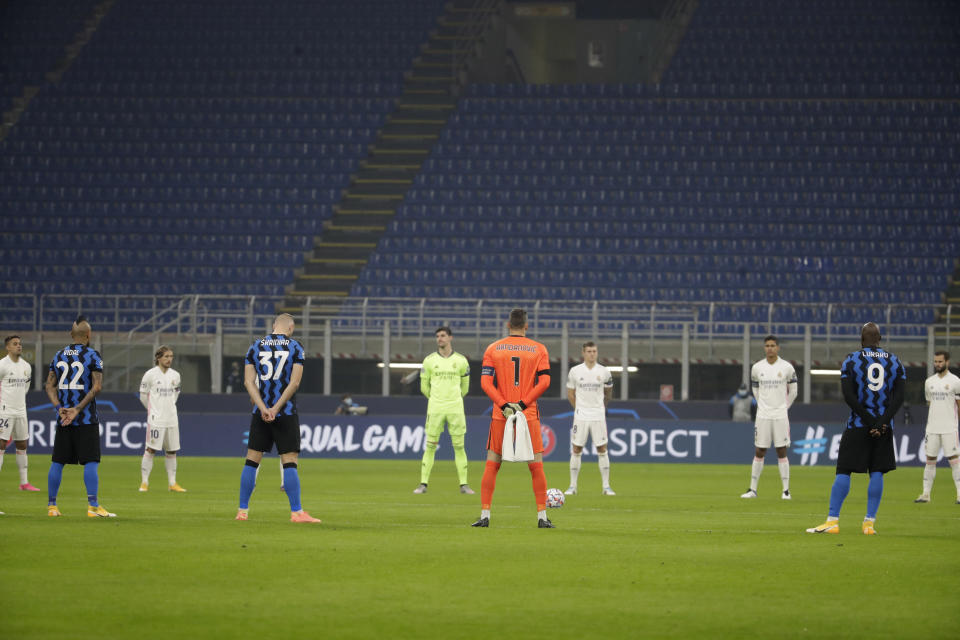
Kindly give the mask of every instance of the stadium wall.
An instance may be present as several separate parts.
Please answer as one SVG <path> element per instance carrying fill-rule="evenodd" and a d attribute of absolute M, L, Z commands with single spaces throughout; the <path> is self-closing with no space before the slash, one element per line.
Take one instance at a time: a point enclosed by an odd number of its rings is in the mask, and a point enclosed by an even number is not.
<path fill-rule="evenodd" d="M 644 417 L 653 407 L 613 408 L 608 419 L 609 449 L 612 460 L 620 462 L 657 463 L 743 463 L 752 457 L 753 424 L 679 416 L 666 403 L 659 408 L 674 415 L 664 418 Z M 418 460 L 424 447 L 423 413 L 378 411 L 368 416 L 338 416 L 312 410 L 300 412 L 302 457 L 310 458 L 369 458 Z M 180 411 L 183 455 L 241 457 L 245 452 L 250 417 L 243 397 L 236 397 L 236 409 L 224 414 L 222 395 L 218 404 L 208 403 L 208 411 Z M 789 458 L 794 466 L 834 465 L 843 427 L 842 407 L 826 406 L 822 421 L 794 417 Z M 143 450 L 146 427 L 143 411 L 131 407 L 132 393 L 116 399 L 104 398 L 99 402 L 101 417 L 101 444 L 104 455 L 139 455 Z M 546 461 L 567 461 L 569 454 L 572 413 L 557 401 L 545 402 L 541 409 Z M 55 421 L 49 405 L 33 405 L 29 411 L 30 451 L 39 454 L 50 453 L 55 432 Z M 899 465 L 916 466 L 922 461 L 923 430 L 917 423 L 896 429 L 895 446 Z M 484 459 L 489 416 L 469 415 L 466 447 L 470 459 Z M 452 450 L 445 434 L 437 454 L 440 459 L 452 459 Z M 715 415 L 725 415 L 725 406 L 719 403 L 699 403 L 712 406 Z M 190 398 L 194 409 L 201 407 L 200 398 Z M 395 409 L 410 409 L 413 403 L 400 403 Z M 589 458 L 597 454 L 589 447 L 583 453 Z M 421 412 L 424 402 L 417 403 Z M 701 411 L 712 409 L 701 405 Z"/>

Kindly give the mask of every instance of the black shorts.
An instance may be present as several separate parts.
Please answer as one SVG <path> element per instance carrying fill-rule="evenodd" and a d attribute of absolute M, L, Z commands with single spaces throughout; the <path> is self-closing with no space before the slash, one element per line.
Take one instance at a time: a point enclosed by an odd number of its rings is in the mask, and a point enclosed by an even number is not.
<path fill-rule="evenodd" d="M 52 456 L 52 462 L 63 464 L 85 464 L 91 462 L 101 462 L 99 425 L 82 425 L 64 426 L 57 424 Z"/>
<path fill-rule="evenodd" d="M 272 422 L 264 422 L 258 412 L 252 416 L 248 439 L 248 448 L 257 451 L 270 452 L 276 444 L 278 454 L 300 452 L 300 423 L 297 415 L 280 415 Z"/>
<path fill-rule="evenodd" d="M 886 433 L 878 438 L 870 437 L 868 428 L 864 427 L 846 428 L 841 437 L 836 472 L 840 474 L 879 472 L 886 472 L 894 470 L 896 466 L 893 435 L 893 429 L 887 429 Z"/>

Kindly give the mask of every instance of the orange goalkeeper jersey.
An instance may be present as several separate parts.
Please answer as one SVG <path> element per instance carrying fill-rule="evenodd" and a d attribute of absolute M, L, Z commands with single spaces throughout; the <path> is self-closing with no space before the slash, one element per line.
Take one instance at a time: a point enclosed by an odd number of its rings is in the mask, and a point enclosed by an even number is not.
<path fill-rule="evenodd" d="M 504 418 L 500 408 L 503 404 L 522 401 L 527 407 L 525 413 L 529 419 L 538 419 L 536 401 L 550 385 L 550 369 L 548 351 L 543 344 L 522 336 L 509 336 L 489 345 L 484 354 L 482 364 L 481 386 L 494 403 L 493 418 L 503 420 Z"/>

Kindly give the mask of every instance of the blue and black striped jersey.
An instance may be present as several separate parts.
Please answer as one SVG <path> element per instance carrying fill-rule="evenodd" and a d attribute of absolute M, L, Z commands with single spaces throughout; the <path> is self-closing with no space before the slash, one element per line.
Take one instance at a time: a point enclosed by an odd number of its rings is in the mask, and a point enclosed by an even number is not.
<path fill-rule="evenodd" d="M 103 372 L 103 363 L 100 354 L 88 346 L 73 343 L 56 353 L 50 364 L 49 369 L 58 379 L 57 390 L 58 401 L 62 407 L 69 408 L 76 407 L 90 391 L 93 383 L 93 372 Z M 92 399 L 79 413 L 71 425 L 94 425 L 99 423 L 96 400 Z"/>
<path fill-rule="evenodd" d="M 850 353 L 841 366 L 841 379 L 852 379 L 860 403 L 872 416 L 881 417 L 888 409 L 893 399 L 894 382 L 898 379 L 906 380 L 905 368 L 896 355 L 878 347 L 869 347 Z M 864 426 L 862 419 L 852 410 L 847 422 L 847 428 Z"/>
<path fill-rule="evenodd" d="M 270 334 L 252 344 L 247 353 L 245 361 L 254 367 L 257 374 L 258 386 L 261 397 L 269 409 L 280 399 L 284 389 L 291 383 L 293 364 L 303 365 L 305 358 L 303 347 L 295 340 L 282 334 Z M 280 410 L 279 415 L 297 415 L 295 395 Z M 253 413 L 259 412 L 259 408 L 254 407 Z"/>

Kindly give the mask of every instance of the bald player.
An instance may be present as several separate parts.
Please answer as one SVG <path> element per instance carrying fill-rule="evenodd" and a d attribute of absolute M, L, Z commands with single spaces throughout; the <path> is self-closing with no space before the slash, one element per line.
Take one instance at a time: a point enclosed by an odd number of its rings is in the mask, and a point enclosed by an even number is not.
<path fill-rule="evenodd" d="M 50 364 L 45 389 L 58 416 L 58 421 L 48 479 L 48 516 L 57 517 L 62 515 L 56 503 L 64 466 L 68 464 L 79 464 L 83 466 L 83 477 L 87 492 L 88 506 L 87 515 L 92 518 L 117 516 L 98 503 L 98 469 L 100 458 L 99 420 L 95 398 L 102 388 L 103 364 L 100 354 L 89 346 L 93 329 L 81 314 L 71 328 L 71 344 L 56 353 Z"/>
<path fill-rule="evenodd" d="M 272 450 L 275 444 L 283 469 L 283 487 L 289 500 L 292 523 L 321 523 L 301 508 L 300 483 L 297 467 L 300 448 L 300 427 L 295 394 L 301 382 L 305 357 L 303 347 L 291 337 L 294 330 L 294 318 L 285 312 L 275 317 L 271 333 L 253 343 L 246 354 L 244 380 L 245 387 L 254 406 L 249 433 L 247 455 L 241 477 L 239 505 L 236 520 L 248 520 L 249 501 L 256 484 L 256 473 L 264 453 Z"/>

